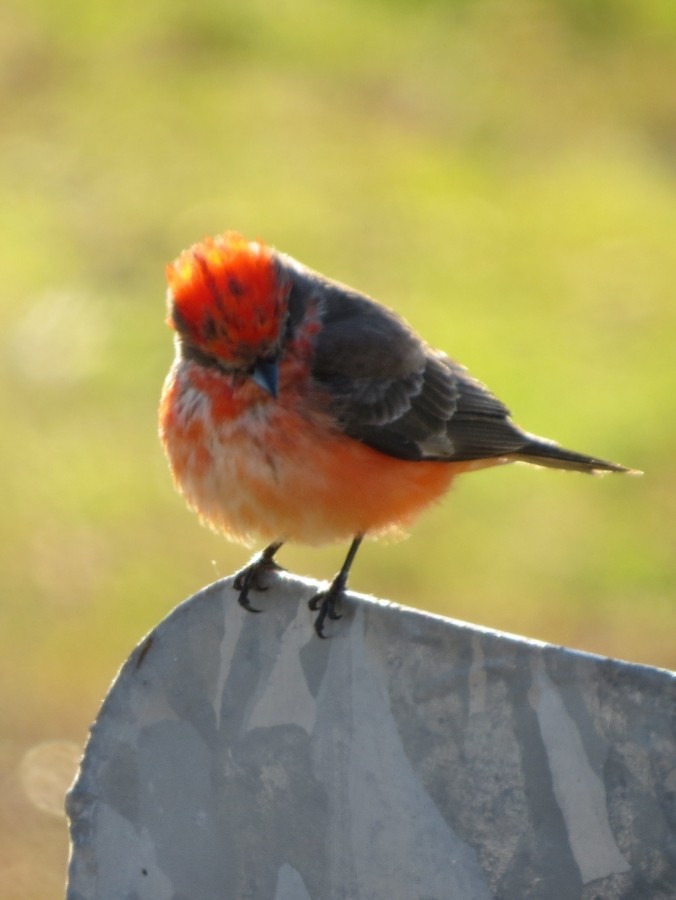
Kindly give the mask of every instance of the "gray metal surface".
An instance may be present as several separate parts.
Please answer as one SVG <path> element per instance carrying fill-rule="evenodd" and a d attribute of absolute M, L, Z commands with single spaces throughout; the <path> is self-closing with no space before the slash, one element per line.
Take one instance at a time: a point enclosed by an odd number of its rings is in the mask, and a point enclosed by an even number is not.
<path fill-rule="evenodd" d="M 676 896 L 676 677 L 671 673 L 586 655 L 352 596 L 341 621 L 329 624 L 330 640 L 316 638 L 306 602 L 317 586 L 284 575 L 255 600 L 266 612 L 253 616 L 239 607 L 229 578 L 212 585 L 177 608 L 134 651 L 119 674 L 94 725 L 80 773 L 67 802 L 73 839 L 67 900 L 419 900 L 612 900 L 673 900 Z"/>

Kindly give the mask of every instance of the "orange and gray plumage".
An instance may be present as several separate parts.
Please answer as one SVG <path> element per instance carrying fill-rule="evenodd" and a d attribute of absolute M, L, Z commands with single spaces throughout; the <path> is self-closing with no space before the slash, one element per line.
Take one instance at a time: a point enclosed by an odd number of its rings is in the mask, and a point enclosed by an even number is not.
<path fill-rule="evenodd" d="M 626 467 L 562 448 L 517 427 L 504 404 L 454 360 L 427 345 L 402 318 L 367 296 L 320 275 L 263 244 L 230 232 L 190 247 L 168 269 L 168 321 L 176 333 L 176 359 L 165 382 L 160 409 L 160 433 L 177 488 L 201 519 L 233 540 L 249 544 L 261 538 L 271 543 L 237 578 L 241 604 L 250 609 L 249 590 L 260 586 L 264 569 L 277 567 L 273 556 L 286 540 L 313 544 L 352 539 L 350 554 L 330 587 L 310 602 L 319 612 L 315 626 L 321 636 L 326 618 L 334 618 L 360 539 L 407 529 L 421 512 L 446 491 L 456 474 L 515 461 L 586 472 L 627 472 Z"/>

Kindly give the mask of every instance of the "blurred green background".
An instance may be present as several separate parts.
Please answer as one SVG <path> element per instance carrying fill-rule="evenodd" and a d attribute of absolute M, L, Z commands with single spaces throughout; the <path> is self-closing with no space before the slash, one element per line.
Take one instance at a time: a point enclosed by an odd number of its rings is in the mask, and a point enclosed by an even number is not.
<path fill-rule="evenodd" d="M 675 538 L 676 490 L 676 6 L 664 0 L 416 0 L 247 2 L 11 0 L 0 7 L 0 206 L 2 471 L 0 649 L 0 893 L 5 900 L 62 897 L 68 838 L 60 811 L 64 784 L 109 682 L 133 645 L 182 598 L 242 565 L 249 554 L 201 528 L 174 492 L 156 436 L 156 405 L 174 351 L 164 320 L 164 266 L 184 245 L 228 227 L 265 240 L 325 273 L 366 291 L 402 312 L 427 338 L 459 359 L 509 403 L 520 424 L 572 447 L 645 469 L 645 478 L 593 478 L 514 466 L 462 479 L 401 546 L 366 545 L 353 568 L 352 588 L 480 624 L 635 661 L 676 668 Z M 323 578 L 334 574 L 346 547 L 284 549 L 279 560 L 296 572 Z"/>

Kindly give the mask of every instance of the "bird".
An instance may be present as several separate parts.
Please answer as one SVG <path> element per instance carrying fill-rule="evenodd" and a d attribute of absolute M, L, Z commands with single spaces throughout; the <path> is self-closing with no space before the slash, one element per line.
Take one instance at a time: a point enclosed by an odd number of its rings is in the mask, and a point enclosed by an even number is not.
<path fill-rule="evenodd" d="M 327 620 L 338 620 L 351 566 L 363 539 L 405 533 L 423 511 L 445 494 L 457 475 L 512 462 L 591 473 L 636 473 L 622 465 L 561 447 L 558 443 L 523 430 L 513 422 L 507 407 L 462 365 L 424 341 L 402 317 L 366 294 L 324 276 L 258 240 L 248 240 L 233 230 L 194 243 L 167 266 L 167 323 L 175 332 L 175 358 L 162 388 L 158 430 L 176 488 L 204 524 L 247 547 L 261 540 L 267 544 L 234 578 L 240 606 L 254 613 L 250 592 L 265 590 L 269 572 L 281 569 L 274 556 L 289 541 L 312 545 L 350 540 L 346 559 L 332 581 L 309 600 L 317 635 L 324 638 Z"/>

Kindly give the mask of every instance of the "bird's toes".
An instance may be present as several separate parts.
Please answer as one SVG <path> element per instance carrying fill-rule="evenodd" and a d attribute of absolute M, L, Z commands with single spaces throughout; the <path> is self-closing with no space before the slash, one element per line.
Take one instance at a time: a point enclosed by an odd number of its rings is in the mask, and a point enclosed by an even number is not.
<path fill-rule="evenodd" d="M 241 590 L 238 597 L 238 602 L 240 606 L 249 612 L 254 613 L 259 613 L 263 611 L 252 606 L 249 600 L 248 595 L 248 590 Z"/>
<path fill-rule="evenodd" d="M 239 605 L 250 612 L 257 613 L 262 611 L 251 605 L 249 598 L 249 590 L 255 586 L 253 576 L 248 566 L 236 576 L 233 582 L 234 589 L 239 591 L 238 598 Z"/>
<path fill-rule="evenodd" d="M 342 599 L 344 592 L 342 589 L 336 589 L 332 586 L 327 590 L 318 592 L 308 601 L 308 605 L 311 610 L 315 611 L 319 610 L 319 613 L 314 623 L 314 629 L 318 636 L 323 639 L 327 637 L 324 632 L 324 626 L 327 618 L 334 621 L 342 618 L 336 609 Z"/>
<path fill-rule="evenodd" d="M 233 584 L 235 590 L 239 591 L 238 602 L 245 609 L 250 612 L 257 613 L 262 611 L 251 605 L 248 594 L 251 589 L 260 592 L 268 590 L 270 585 L 266 581 L 270 572 L 283 571 L 283 568 L 272 559 L 266 558 L 263 553 L 258 555 L 234 577 Z"/>
<path fill-rule="evenodd" d="M 242 591 L 245 587 L 246 581 L 245 577 L 247 572 L 247 568 L 243 569 L 236 574 L 233 580 L 233 586 L 235 590 Z"/>

